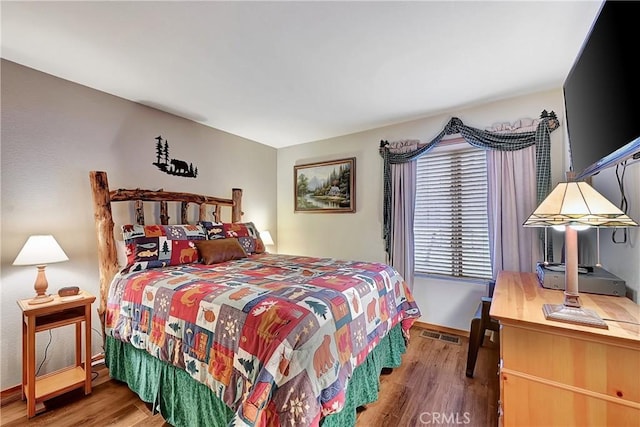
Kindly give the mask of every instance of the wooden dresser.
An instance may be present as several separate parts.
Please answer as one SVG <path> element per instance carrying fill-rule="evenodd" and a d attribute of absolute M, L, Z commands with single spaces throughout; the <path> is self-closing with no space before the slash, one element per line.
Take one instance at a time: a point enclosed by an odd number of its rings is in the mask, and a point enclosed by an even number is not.
<path fill-rule="evenodd" d="M 640 306 L 627 298 L 580 293 L 582 306 L 596 311 L 608 323 L 608 330 L 546 320 L 542 310 L 543 303 L 562 304 L 563 291 L 545 289 L 540 286 L 534 273 L 501 272 L 497 279 L 490 312 L 490 316 L 500 321 L 500 423 L 505 426 L 640 426 Z"/>

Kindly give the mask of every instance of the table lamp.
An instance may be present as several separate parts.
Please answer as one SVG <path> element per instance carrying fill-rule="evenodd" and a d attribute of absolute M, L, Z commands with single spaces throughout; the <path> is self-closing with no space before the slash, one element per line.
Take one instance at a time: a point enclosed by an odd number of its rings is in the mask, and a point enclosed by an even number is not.
<path fill-rule="evenodd" d="M 38 271 L 34 287 L 37 295 L 27 303 L 31 304 L 39 304 L 48 302 L 53 300 L 52 296 L 46 294 L 48 284 L 45 273 L 46 264 L 60 262 L 69 260 L 67 256 L 52 235 L 31 235 L 28 239 L 12 264 L 16 266 L 31 265 L 36 265 Z"/>
<path fill-rule="evenodd" d="M 637 226 L 638 224 L 585 182 L 562 182 L 557 185 L 528 218 L 523 225 L 527 227 L 545 227 L 552 226 L 557 229 L 564 229 L 565 235 L 565 287 L 563 304 L 543 304 L 543 310 L 546 319 L 607 329 L 607 324 L 592 310 L 582 308 L 579 300 L 578 287 L 578 254 L 577 231 L 593 226 L 600 227 L 620 227 Z"/>

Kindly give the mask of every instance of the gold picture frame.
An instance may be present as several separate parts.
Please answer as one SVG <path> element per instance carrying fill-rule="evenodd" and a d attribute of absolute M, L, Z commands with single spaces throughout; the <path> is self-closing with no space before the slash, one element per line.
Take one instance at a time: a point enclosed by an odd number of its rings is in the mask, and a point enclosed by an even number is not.
<path fill-rule="evenodd" d="M 294 212 L 319 213 L 354 213 L 356 209 L 355 173 L 356 159 L 352 157 L 343 159 L 298 165 L 294 165 Z"/>

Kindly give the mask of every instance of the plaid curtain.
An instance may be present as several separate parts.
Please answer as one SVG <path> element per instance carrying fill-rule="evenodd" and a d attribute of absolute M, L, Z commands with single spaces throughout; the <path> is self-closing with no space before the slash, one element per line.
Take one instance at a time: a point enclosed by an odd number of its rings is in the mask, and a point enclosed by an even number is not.
<path fill-rule="evenodd" d="M 391 165 L 413 161 L 428 152 L 447 135 L 460 134 L 470 144 L 481 149 L 511 151 L 523 149 L 536 144 L 536 165 L 537 199 L 538 204 L 547 196 L 550 191 L 551 180 L 550 133 L 560 126 L 554 112 L 548 113 L 544 110 L 541 115 L 541 119 L 535 131 L 511 133 L 495 132 L 483 130 L 467 126 L 457 117 L 453 117 L 439 134 L 429 142 L 419 146 L 416 150 L 409 152 L 390 152 L 388 141 L 381 141 L 379 152 L 383 159 L 383 238 L 385 242 L 385 250 L 390 257 L 391 253 L 391 229 L 393 221 L 391 205 L 392 195 Z"/>

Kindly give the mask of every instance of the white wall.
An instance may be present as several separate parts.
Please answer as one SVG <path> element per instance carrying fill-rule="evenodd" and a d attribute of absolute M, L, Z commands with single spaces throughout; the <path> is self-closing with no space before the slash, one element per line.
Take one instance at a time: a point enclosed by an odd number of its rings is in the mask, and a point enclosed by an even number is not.
<path fill-rule="evenodd" d="M 537 118 L 542 110 L 555 111 L 562 125 L 564 118 L 562 91 L 558 89 L 497 102 L 395 125 L 278 150 L 278 229 L 276 239 L 278 252 L 385 262 L 385 257 L 382 234 L 382 160 L 378 153 L 379 140 L 419 139 L 426 142 L 438 134 L 452 116 L 459 117 L 466 125 L 483 128 L 498 122 L 511 122 L 524 117 Z M 293 165 L 344 158 L 356 156 L 356 214 L 294 213 L 293 178 Z M 477 283 L 419 277 L 415 280 L 414 295 L 422 312 L 420 321 L 468 331 L 470 321 L 485 290 L 485 286 Z M 552 176 L 554 183 L 564 178 L 566 150 L 563 131 L 559 130 L 552 133 Z"/>
<path fill-rule="evenodd" d="M 231 187 L 243 188 L 243 219 L 254 221 L 259 228 L 276 229 L 276 149 L 232 135 L 156 110 L 2 60 L 1 69 L 2 96 L 1 163 L 1 214 L 0 359 L 0 389 L 11 387 L 21 382 L 21 315 L 15 300 L 34 296 L 35 267 L 14 267 L 11 263 L 30 234 L 53 234 L 67 254 L 71 261 L 47 266 L 49 292 L 56 292 L 61 286 L 76 285 L 99 296 L 97 247 L 89 175 L 90 170 L 107 170 L 111 189 L 133 187 L 191 192 L 231 198 Z M 197 178 L 174 177 L 155 169 L 155 139 L 159 135 L 169 140 L 170 157 L 193 162 L 200 172 Z M 53 339 L 41 374 L 61 368 L 73 362 L 73 327 L 65 327 L 53 331 Z M 42 360 L 48 333 L 38 333 L 37 364 Z M 97 332 L 93 334 L 93 355 L 102 352 L 101 336 Z M 92 327 L 100 331 L 100 321 L 94 316 Z M 180 216 L 177 207 L 170 214 L 174 221 Z"/>

